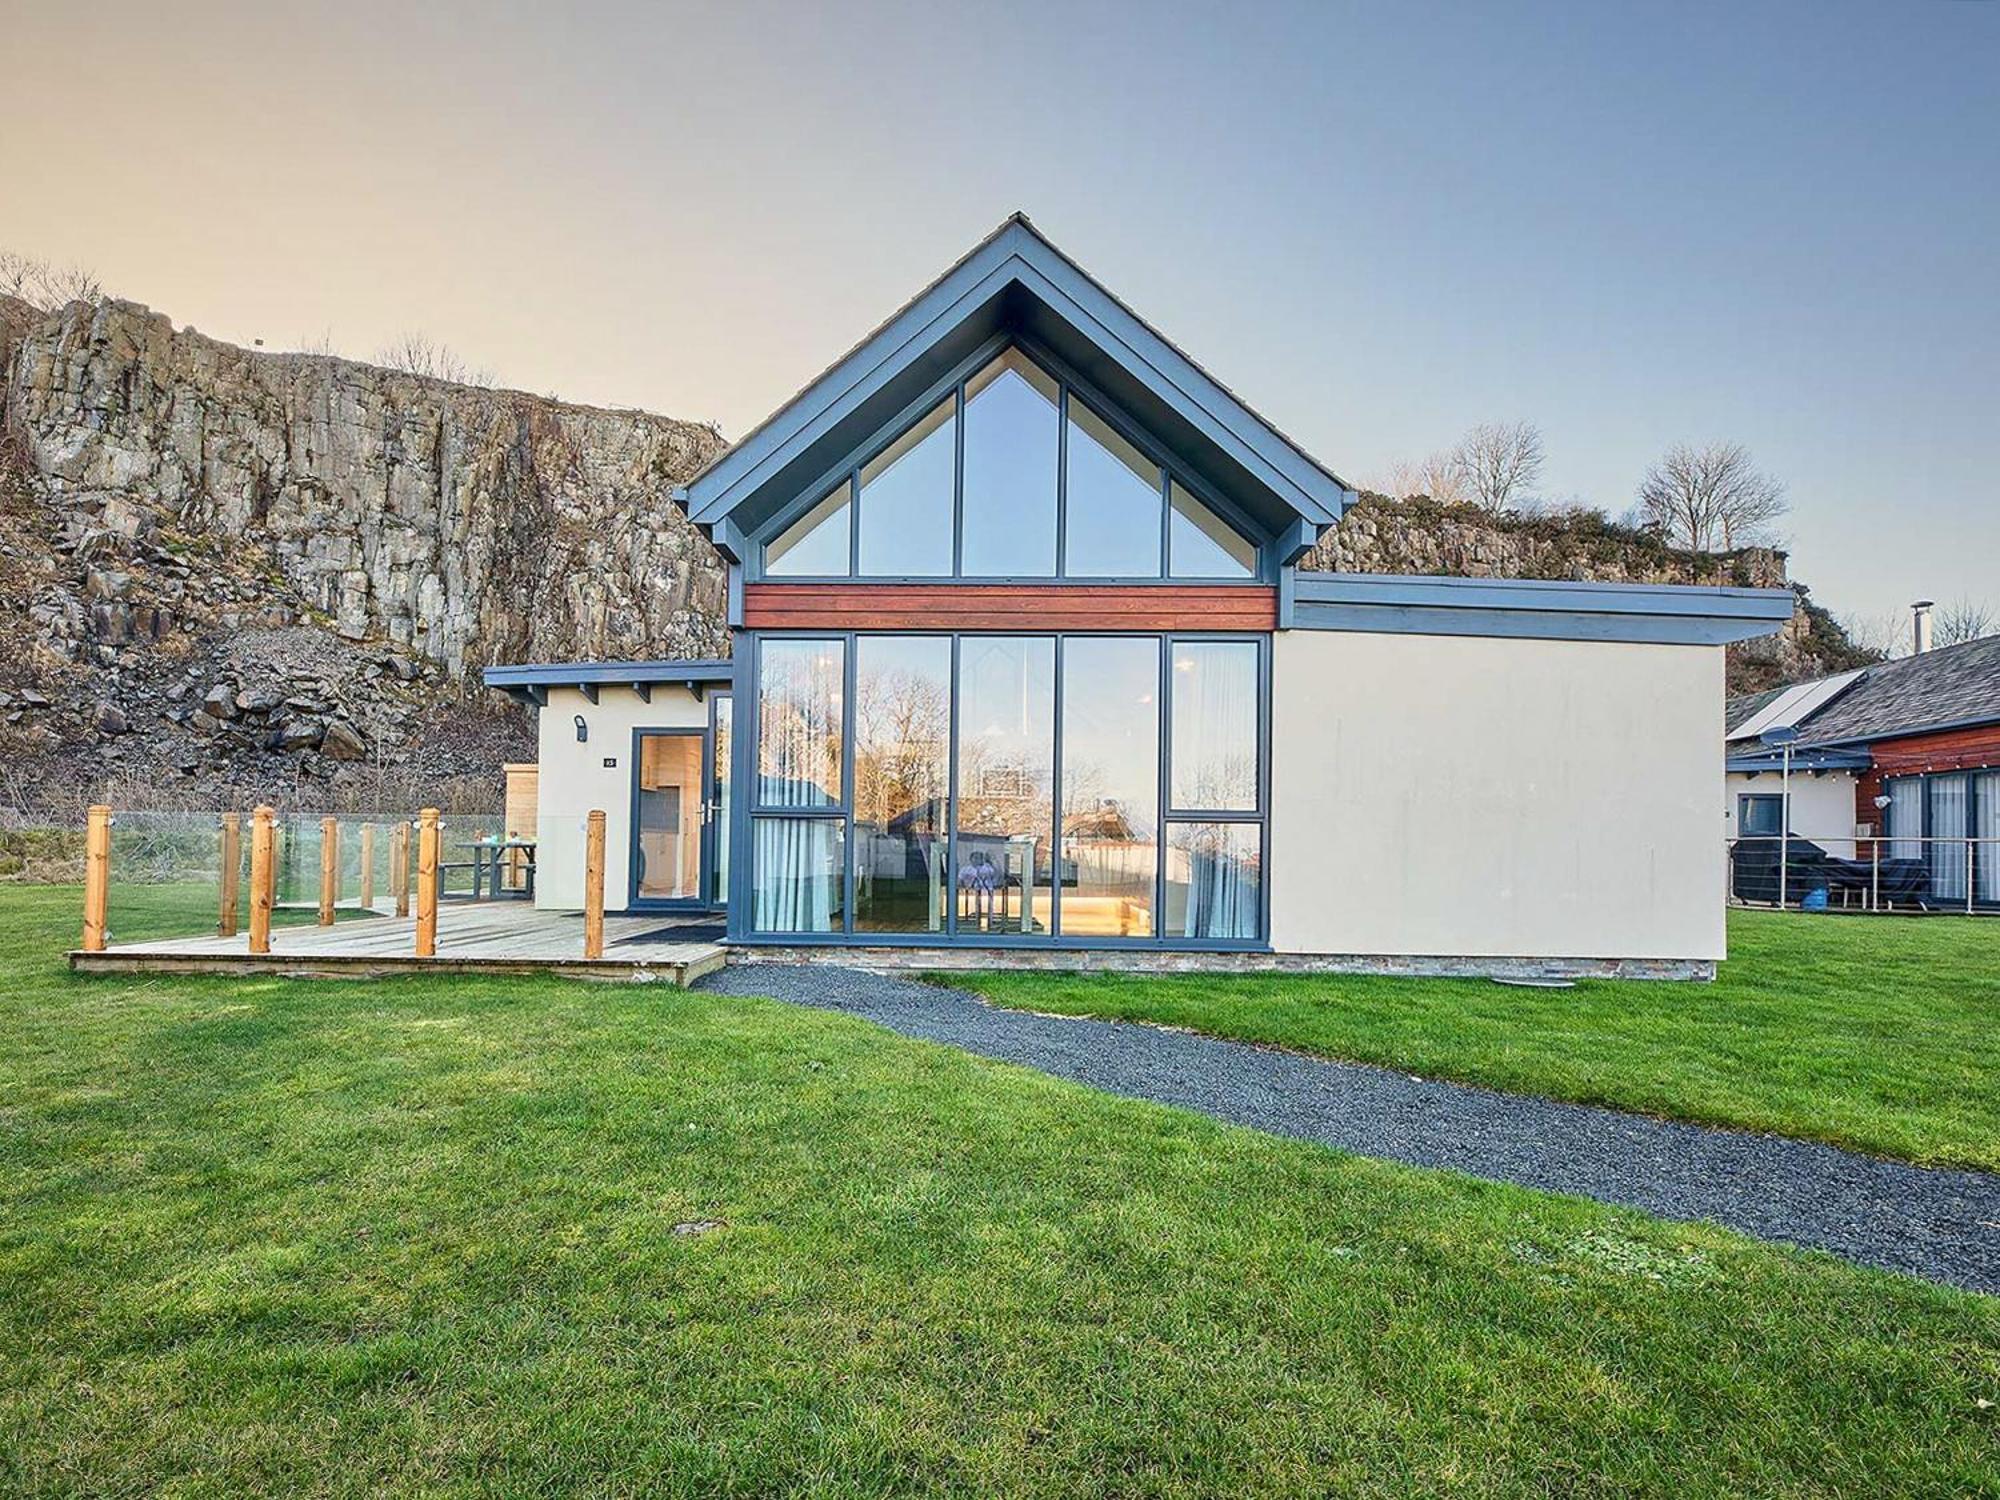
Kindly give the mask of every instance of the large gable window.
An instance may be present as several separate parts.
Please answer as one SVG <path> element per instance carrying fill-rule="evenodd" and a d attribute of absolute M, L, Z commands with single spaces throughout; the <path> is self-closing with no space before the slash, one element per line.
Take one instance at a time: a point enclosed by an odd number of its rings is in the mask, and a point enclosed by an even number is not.
<path fill-rule="evenodd" d="M 764 547 L 765 575 L 789 578 L 899 578 L 1252 579 L 1257 575 L 1258 545 L 1112 421 L 1018 349 L 1009 348 L 970 375 L 885 448 L 850 473 Z"/>

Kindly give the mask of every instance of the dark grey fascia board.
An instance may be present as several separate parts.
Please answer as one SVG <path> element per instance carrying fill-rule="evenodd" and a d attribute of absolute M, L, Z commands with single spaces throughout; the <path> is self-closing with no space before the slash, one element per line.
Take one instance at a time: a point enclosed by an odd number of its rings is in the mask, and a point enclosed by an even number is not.
<path fill-rule="evenodd" d="M 1295 512 L 1323 525 L 1336 522 L 1351 493 L 1339 480 L 1221 386 L 1016 216 L 869 338 L 694 479 L 683 491 L 691 520 L 711 526 L 772 480 L 842 420 L 970 318 L 1018 287 L 1056 312 Z"/>
<path fill-rule="evenodd" d="M 652 687 L 664 685 L 683 685 L 698 694 L 707 686 L 732 681 L 734 668 L 730 660 L 707 659 L 682 661 L 661 660 L 626 662 L 505 664 L 484 668 L 483 681 L 487 687 L 504 691 L 519 701 L 546 707 L 550 688 L 573 687 L 591 695 L 604 685 L 628 686 L 648 698 Z"/>
<path fill-rule="evenodd" d="M 1790 766 L 1794 773 L 1824 770 L 1866 770 L 1872 765 L 1872 757 L 1865 752 L 1813 749 L 1794 750 Z M 1754 754 L 1728 755 L 1725 760 L 1725 770 L 1730 773 L 1745 774 L 1782 773 L 1785 763 L 1781 754 L 1761 750 Z"/>
<path fill-rule="evenodd" d="M 1791 590 L 1299 572 L 1294 579 L 1290 626 L 1301 629 L 1714 645 L 1774 634 L 1791 616 L 1795 602 Z"/>

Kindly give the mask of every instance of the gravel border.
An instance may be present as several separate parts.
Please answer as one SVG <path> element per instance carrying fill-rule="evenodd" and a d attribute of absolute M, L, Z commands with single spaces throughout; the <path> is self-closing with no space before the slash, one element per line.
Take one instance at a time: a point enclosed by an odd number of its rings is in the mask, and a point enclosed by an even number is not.
<path fill-rule="evenodd" d="M 697 988 L 848 1013 L 907 1036 L 939 1042 L 1121 1095 L 1199 1111 L 1217 1119 L 1370 1156 L 1598 1199 L 1673 1219 L 1712 1221 L 1754 1236 L 1827 1251 L 1861 1264 L 1906 1273 L 1985 1293 L 2000 1294 L 2000 1174 L 1923 1168 L 1804 1141 L 1692 1125 L 1414 1077 L 1398 1072 L 1128 1022 L 1050 1016 L 996 1008 L 971 993 L 849 968 L 734 965 L 699 981 Z"/>

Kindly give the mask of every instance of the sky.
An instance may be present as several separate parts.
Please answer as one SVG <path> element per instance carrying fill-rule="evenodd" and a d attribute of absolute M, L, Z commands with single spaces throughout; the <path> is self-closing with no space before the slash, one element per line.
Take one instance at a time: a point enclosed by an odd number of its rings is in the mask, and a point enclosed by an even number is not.
<path fill-rule="evenodd" d="M 223 339 L 368 356 L 418 330 L 514 387 L 748 429 L 1014 209 L 1349 482 L 1366 485 L 1484 421 L 1531 420 L 1545 435 L 1547 496 L 1625 511 L 1648 464 L 1673 442 L 1736 441 L 1789 487 L 1792 570 L 1833 610 L 1882 617 L 1921 597 L 2000 601 L 2000 2 L 1881 3 L 1288 4 L 535 5 L 1 0 L 9 44 L 0 55 L 0 247 L 90 267 L 109 288 Z"/>

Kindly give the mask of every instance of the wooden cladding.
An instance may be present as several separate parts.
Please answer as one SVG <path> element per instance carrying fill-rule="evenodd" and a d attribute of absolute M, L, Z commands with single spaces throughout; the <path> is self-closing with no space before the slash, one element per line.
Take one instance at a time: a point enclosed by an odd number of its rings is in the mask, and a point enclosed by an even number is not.
<path fill-rule="evenodd" d="M 1856 823 L 1880 827 L 1885 815 L 1874 806 L 1874 798 L 1883 793 L 1885 778 L 1902 775 L 1935 774 L 2000 767 L 2000 724 L 1988 724 L 1875 741 L 1868 748 L 1875 764 L 1856 779 Z"/>
<path fill-rule="evenodd" d="M 744 587 L 744 626 L 751 629 L 892 629 L 989 630 L 1009 632 L 1163 630 L 1271 631 L 1277 624 L 1276 590 L 1266 586 L 1177 584 L 1144 585 L 1034 584 L 942 584 L 760 583 Z"/>

